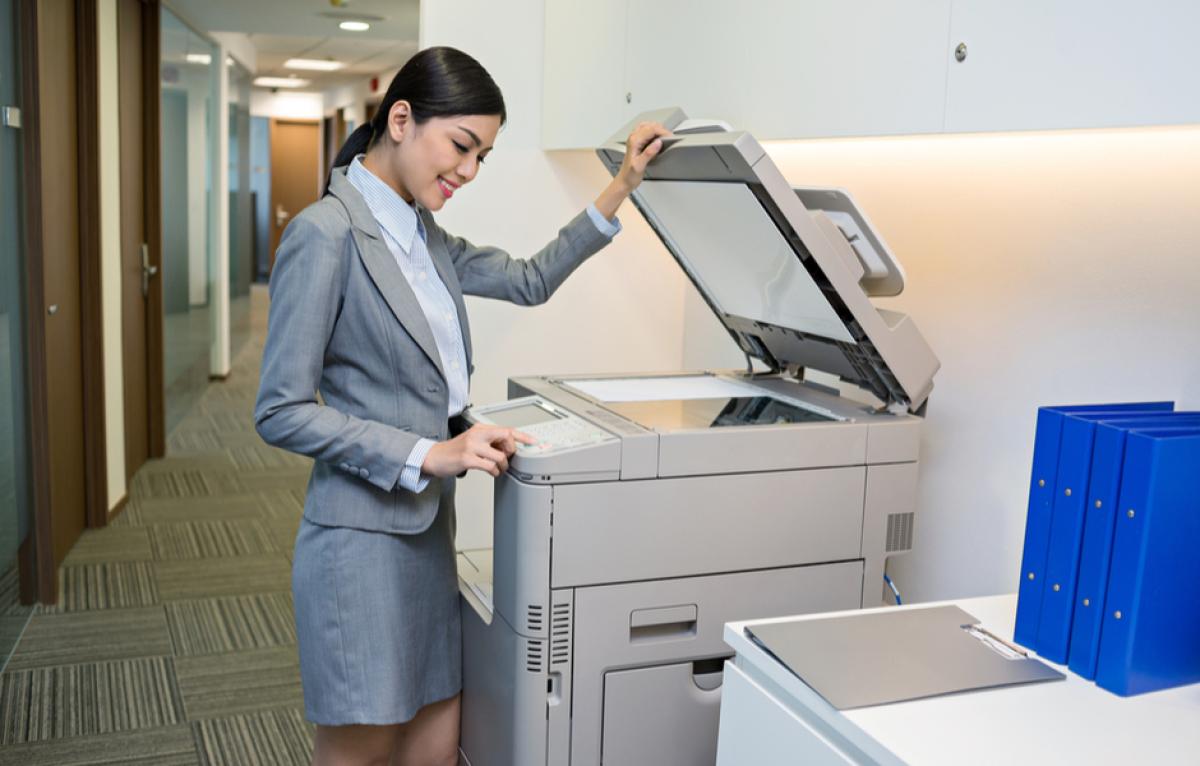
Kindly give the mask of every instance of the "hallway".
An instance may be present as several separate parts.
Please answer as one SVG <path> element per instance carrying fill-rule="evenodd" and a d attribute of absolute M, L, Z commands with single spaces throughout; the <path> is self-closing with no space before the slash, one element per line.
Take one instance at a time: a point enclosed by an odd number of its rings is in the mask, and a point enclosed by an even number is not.
<path fill-rule="evenodd" d="M 38 607 L 0 680 L 0 764 L 308 764 L 311 752 L 311 727 L 304 721 L 290 590 L 290 559 L 311 461 L 264 445 L 253 429 L 252 412 L 266 327 L 267 290 L 257 286 L 252 293 L 251 338 L 236 359 L 228 381 L 211 383 L 199 401 L 170 434 L 168 458 L 147 463 L 131 481 L 129 504 L 106 529 L 86 531 L 61 567 L 58 605 Z"/>

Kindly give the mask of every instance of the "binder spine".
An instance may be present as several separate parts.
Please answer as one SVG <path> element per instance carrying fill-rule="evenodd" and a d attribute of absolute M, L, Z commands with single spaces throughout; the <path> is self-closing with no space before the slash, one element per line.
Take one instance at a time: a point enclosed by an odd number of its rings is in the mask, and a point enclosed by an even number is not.
<path fill-rule="evenodd" d="M 1042 605 L 1044 575 L 1049 542 L 1052 503 L 1057 471 L 1062 423 L 1062 415 L 1047 408 L 1040 408 L 1037 416 L 1029 496 L 1014 634 L 1014 642 L 1036 651 Z"/>
<path fill-rule="evenodd" d="M 1045 659 L 1062 664 L 1068 661 L 1070 640 L 1083 529 L 1084 511 L 1092 458 L 1095 422 L 1068 417 L 1062 423 L 1056 488 L 1054 496 L 1041 611 L 1036 650 Z"/>
<path fill-rule="evenodd" d="M 1100 426 L 1095 436 L 1089 490 L 1084 510 L 1085 520 L 1069 652 L 1069 669 L 1086 679 L 1094 679 L 1108 584 L 1109 565 L 1126 439 L 1126 431 Z"/>

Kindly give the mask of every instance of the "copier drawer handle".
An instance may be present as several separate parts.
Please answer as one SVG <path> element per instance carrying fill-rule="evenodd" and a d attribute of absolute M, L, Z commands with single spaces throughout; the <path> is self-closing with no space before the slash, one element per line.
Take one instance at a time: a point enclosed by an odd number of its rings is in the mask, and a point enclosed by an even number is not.
<path fill-rule="evenodd" d="M 630 642 L 676 639 L 694 636 L 696 632 L 698 609 L 696 603 L 666 607 L 635 610 L 631 612 L 630 623 Z"/>

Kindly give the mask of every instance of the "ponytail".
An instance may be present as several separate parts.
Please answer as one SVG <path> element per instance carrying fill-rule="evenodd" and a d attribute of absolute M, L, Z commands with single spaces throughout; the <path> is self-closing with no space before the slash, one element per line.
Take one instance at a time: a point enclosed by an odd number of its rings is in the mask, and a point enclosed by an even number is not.
<path fill-rule="evenodd" d="M 368 121 L 356 128 L 347 139 L 332 163 L 325 182 L 323 194 L 328 193 L 333 169 L 347 165 L 357 156 L 365 153 L 373 141 L 374 135 L 373 121 Z"/>
<path fill-rule="evenodd" d="M 409 59 L 392 80 L 373 119 L 357 128 L 348 138 L 335 158 L 331 168 L 347 165 L 357 156 L 364 153 L 387 133 L 388 114 L 395 103 L 401 99 L 410 102 L 412 121 L 419 126 L 431 118 L 472 115 L 499 115 L 502 125 L 506 120 L 506 108 L 500 89 L 480 63 L 467 54 L 451 47 L 435 47 L 422 50 Z M 324 190 L 328 192 L 328 178 Z"/>

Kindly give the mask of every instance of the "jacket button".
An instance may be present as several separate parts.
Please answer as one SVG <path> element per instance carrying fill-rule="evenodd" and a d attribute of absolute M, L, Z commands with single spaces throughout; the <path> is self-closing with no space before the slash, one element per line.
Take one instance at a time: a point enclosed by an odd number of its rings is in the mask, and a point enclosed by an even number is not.
<path fill-rule="evenodd" d="M 347 463 L 343 462 L 344 463 L 340 464 L 340 468 L 345 471 L 349 471 L 351 470 L 351 466 Z"/>
<path fill-rule="evenodd" d="M 361 478 L 365 479 L 369 478 L 369 470 L 364 468 L 359 470 L 359 474 Z"/>
<path fill-rule="evenodd" d="M 436 385 L 430 385 L 427 387 L 427 391 L 431 393 L 435 393 L 439 391 L 439 387 Z"/>

